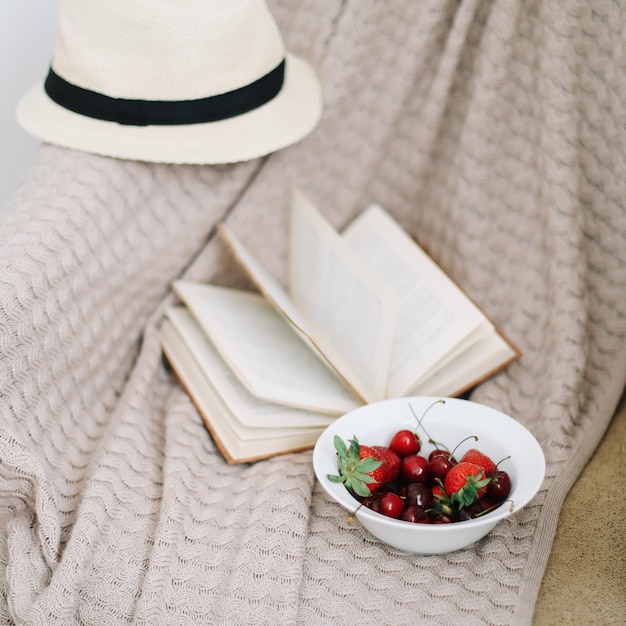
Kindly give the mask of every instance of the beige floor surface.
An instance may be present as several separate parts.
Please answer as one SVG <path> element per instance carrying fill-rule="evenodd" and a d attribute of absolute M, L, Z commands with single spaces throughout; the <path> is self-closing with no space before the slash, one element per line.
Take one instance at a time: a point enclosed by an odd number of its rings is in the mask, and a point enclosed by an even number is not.
<path fill-rule="evenodd" d="M 626 626 L 626 394 L 601 444 L 566 498 L 559 521 L 557 532 L 535 611 L 533 626 Z"/>

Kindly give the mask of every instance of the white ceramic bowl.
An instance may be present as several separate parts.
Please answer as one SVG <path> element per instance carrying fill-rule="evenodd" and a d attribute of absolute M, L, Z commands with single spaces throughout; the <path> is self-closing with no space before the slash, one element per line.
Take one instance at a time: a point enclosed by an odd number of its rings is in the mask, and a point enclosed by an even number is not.
<path fill-rule="evenodd" d="M 540 445 L 530 432 L 513 418 L 499 411 L 472 401 L 446 398 L 444 403 L 436 403 L 426 414 L 423 424 L 429 436 L 451 448 L 466 437 L 474 435 L 478 437 L 477 441 L 471 439 L 460 445 L 455 454 L 458 459 L 467 449 L 475 447 L 491 457 L 496 463 L 510 455 L 509 459 L 502 461 L 498 466 L 509 473 L 512 485 L 509 500 L 493 511 L 473 520 L 443 524 L 417 524 L 390 518 L 362 506 L 347 490 L 343 484 L 330 481 L 326 476 L 338 473 L 337 458 L 333 441 L 336 434 L 346 442 L 355 435 L 362 445 L 387 445 L 395 431 L 406 428 L 414 430 L 417 422 L 411 411 L 410 404 L 419 418 L 438 398 L 429 397 L 411 397 L 387 400 L 362 406 L 337 419 L 321 434 L 314 448 L 313 461 L 316 476 L 327 493 L 350 513 L 356 512 L 356 517 L 363 527 L 376 538 L 402 551 L 423 554 L 439 554 L 461 549 L 481 539 L 501 520 L 513 514 L 529 502 L 541 487 L 545 473 L 545 459 Z M 433 448 L 423 430 L 418 430 L 423 443 L 420 454 L 427 455 Z"/>

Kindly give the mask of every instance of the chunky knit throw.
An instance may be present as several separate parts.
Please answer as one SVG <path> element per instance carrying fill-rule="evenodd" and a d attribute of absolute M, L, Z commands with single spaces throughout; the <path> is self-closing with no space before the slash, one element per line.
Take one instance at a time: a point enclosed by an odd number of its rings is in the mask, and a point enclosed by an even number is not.
<path fill-rule="evenodd" d="M 604 433 L 626 382 L 626 8 L 621 1 L 341 0 L 271 1 L 289 48 L 313 61 L 322 77 L 326 109 L 319 128 L 302 143 L 262 160 L 219 167 L 153 165 L 109 159 L 48 146 L 41 148 L 0 222 L 0 623 L 34 625 L 327 624 L 530 624 L 563 499 Z M 371 202 L 382 204 L 520 346 L 524 357 L 474 391 L 472 399 L 507 412 L 533 431 L 547 458 L 547 476 L 538 496 L 473 547 L 442 556 L 408 555 L 388 548 L 367 534 L 322 492 L 313 475 L 310 451 L 248 465 L 226 465 L 190 401 L 162 362 L 157 328 L 175 276 L 241 286 L 245 280 L 215 234 L 214 224 L 224 218 L 278 277 L 283 279 L 287 209 L 291 186 L 298 185 L 338 229 Z"/>

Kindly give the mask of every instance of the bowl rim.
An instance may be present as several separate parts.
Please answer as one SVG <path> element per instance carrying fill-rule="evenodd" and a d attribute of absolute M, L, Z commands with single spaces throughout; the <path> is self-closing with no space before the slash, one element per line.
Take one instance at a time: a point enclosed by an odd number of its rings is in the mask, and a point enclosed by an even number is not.
<path fill-rule="evenodd" d="M 350 411 L 338 418 L 321 433 L 313 449 L 313 461 L 314 471 L 318 481 L 330 497 L 360 520 L 395 528 L 417 529 L 424 533 L 443 534 L 457 532 L 461 529 L 476 529 L 480 527 L 493 526 L 499 521 L 516 513 L 532 500 L 540 489 L 545 478 L 546 463 L 543 451 L 538 441 L 526 427 L 509 415 L 487 405 L 466 399 L 435 396 L 409 396 L 405 397 L 389 399 L 367 404 Z M 485 423 L 505 425 L 517 434 L 516 446 L 521 441 L 531 454 L 531 462 L 527 472 L 525 467 L 523 489 L 519 483 L 514 484 L 510 495 L 515 496 L 512 507 L 505 502 L 493 511 L 475 519 L 447 524 L 417 524 L 385 516 L 359 504 L 357 499 L 349 493 L 343 484 L 330 481 L 326 474 L 337 470 L 336 465 L 329 465 L 329 458 L 335 457 L 333 438 L 336 433 L 348 438 L 357 433 L 345 436 L 346 426 L 371 413 L 409 403 L 419 405 L 423 411 L 441 400 L 449 406 L 481 413 Z M 390 438 L 397 426 L 407 419 L 403 419 L 388 425 Z M 444 415 L 438 419 L 445 423 L 451 417 Z M 431 416 L 430 410 L 423 423 Z M 376 442 L 364 442 L 372 445 Z M 455 425 L 460 420 L 454 419 Z"/>

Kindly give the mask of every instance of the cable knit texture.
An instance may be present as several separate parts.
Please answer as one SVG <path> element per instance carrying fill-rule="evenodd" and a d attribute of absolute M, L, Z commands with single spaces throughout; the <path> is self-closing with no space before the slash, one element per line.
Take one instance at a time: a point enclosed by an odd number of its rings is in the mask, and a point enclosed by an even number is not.
<path fill-rule="evenodd" d="M 302 143 L 262 160 L 222 167 L 173 166 L 122 161 L 43 146 L 0 221 L 0 623 L 37 625 L 322 624 L 530 624 L 562 501 L 604 433 L 626 382 L 626 55 L 625 8 L 620 1 L 343 0 L 270 1 L 289 47 L 315 63 L 324 84 L 325 112 L 319 128 Z M 246 282 L 214 233 L 215 223 L 223 217 L 281 280 L 284 276 L 286 218 L 291 185 L 298 185 L 338 229 L 371 202 L 381 203 L 522 348 L 522 359 L 476 389 L 471 398 L 511 414 L 536 435 L 547 457 L 547 477 L 536 499 L 472 547 L 444 556 L 416 556 L 393 551 L 353 525 L 315 482 L 309 452 L 232 467 L 224 463 L 191 403 L 161 360 L 157 328 L 175 276 L 231 284 Z"/>

